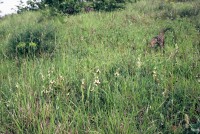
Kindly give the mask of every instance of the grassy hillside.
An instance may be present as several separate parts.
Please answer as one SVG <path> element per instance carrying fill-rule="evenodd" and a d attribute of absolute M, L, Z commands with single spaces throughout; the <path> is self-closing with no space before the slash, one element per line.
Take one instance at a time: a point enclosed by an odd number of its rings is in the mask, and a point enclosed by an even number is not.
<path fill-rule="evenodd" d="M 72 16 L 60 16 L 54 17 L 50 16 L 48 11 L 32 12 L 28 12 L 17 15 L 8 16 L 0 20 L 0 123 L 0 133 L 117 133 L 198 133 L 200 128 L 200 40 L 199 36 L 200 26 L 200 2 L 196 0 L 189 2 L 162 2 L 158 0 L 142 0 L 136 3 L 127 5 L 126 9 L 113 12 L 96 12 L 84 13 Z M 167 27 L 171 27 L 171 31 L 166 32 L 165 49 L 165 53 L 147 46 L 150 39 L 158 34 L 160 30 Z"/>

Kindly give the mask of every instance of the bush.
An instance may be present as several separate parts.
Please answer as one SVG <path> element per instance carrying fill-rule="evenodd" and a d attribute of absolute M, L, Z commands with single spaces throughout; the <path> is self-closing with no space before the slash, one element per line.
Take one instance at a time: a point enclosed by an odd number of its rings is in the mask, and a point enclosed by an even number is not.
<path fill-rule="evenodd" d="M 55 11 L 58 11 L 65 14 L 74 14 L 78 13 L 82 11 L 86 11 L 84 10 L 89 7 L 95 10 L 100 10 L 109 11 L 114 10 L 114 9 L 123 7 L 123 3 L 124 4 L 126 0 L 102 0 L 88 1 L 90 0 L 85 1 L 73 0 L 68 0 L 70 1 L 54 2 L 50 2 L 52 3 L 47 2 L 47 6 L 48 4 L 50 8 L 51 7 L 55 9 Z"/>
<path fill-rule="evenodd" d="M 49 53 L 49 54 L 53 52 L 55 48 L 56 28 L 56 27 L 51 24 L 45 25 L 39 24 L 35 25 L 31 24 L 28 24 L 23 27 L 19 27 L 19 29 L 13 33 L 8 41 L 8 47 L 9 47 L 8 51 L 8 55 L 11 56 L 38 56 L 44 53 Z"/>
<path fill-rule="evenodd" d="M 70 0 L 67 2 L 62 2 L 62 3 L 58 5 L 58 10 L 62 12 L 62 13 L 73 14 L 80 12 L 83 6 L 83 2 L 79 2 L 76 0 Z"/>
<path fill-rule="evenodd" d="M 97 0 L 93 2 L 94 9 L 97 10 L 102 10 L 109 11 L 113 10 L 117 8 L 122 8 L 123 7 L 123 3 L 125 3 L 125 1 L 121 0 L 123 1 L 115 0 Z"/>
<path fill-rule="evenodd" d="M 41 2 L 29 2 L 27 7 L 19 7 L 20 11 L 32 10 L 41 9 L 46 8 L 44 7 L 49 7 L 54 10 L 54 12 L 62 13 L 67 14 L 74 14 L 78 13 L 82 11 L 86 11 L 87 12 L 89 8 L 89 11 L 98 10 L 110 11 L 115 10 L 115 9 L 124 7 L 124 4 L 127 2 L 137 2 L 137 0 L 66 0 L 68 1 L 64 0 L 55 1 L 49 0 L 41 0 Z"/>

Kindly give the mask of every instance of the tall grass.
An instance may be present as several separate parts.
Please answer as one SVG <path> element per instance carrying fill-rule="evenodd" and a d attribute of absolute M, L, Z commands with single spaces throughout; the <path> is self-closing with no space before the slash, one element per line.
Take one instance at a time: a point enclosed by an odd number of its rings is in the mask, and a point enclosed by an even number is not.
<path fill-rule="evenodd" d="M 59 36 L 56 38 L 57 46 L 52 57 L 48 57 L 48 55 L 43 55 L 34 58 L 24 57 L 9 58 L 6 53 L 11 35 L 19 28 L 23 25 L 34 22 L 41 23 L 48 23 L 49 19 L 43 18 L 42 12 L 28 12 L 23 14 L 5 17 L 0 23 L 1 40 L 0 77 L 0 85 L 1 89 L 0 96 L 0 132 L 3 133 L 185 133 L 194 132 L 198 133 L 198 129 L 200 109 L 200 85 L 199 66 L 200 60 L 199 55 L 200 51 L 199 42 L 199 31 L 189 17 L 178 17 L 175 19 L 156 17 L 167 9 L 158 9 L 160 1 L 154 1 L 156 5 L 152 5 L 152 1 L 147 1 L 143 0 L 135 4 L 129 4 L 125 10 L 106 13 L 98 12 L 92 12 L 85 14 L 60 18 L 52 18 L 53 25 L 59 27 L 58 34 Z M 147 42 L 159 32 L 163 27 L 170 27 L 175 30 L 166 33 L 166 42 L 165 53 L 151 49 L 147 47 Z"/>

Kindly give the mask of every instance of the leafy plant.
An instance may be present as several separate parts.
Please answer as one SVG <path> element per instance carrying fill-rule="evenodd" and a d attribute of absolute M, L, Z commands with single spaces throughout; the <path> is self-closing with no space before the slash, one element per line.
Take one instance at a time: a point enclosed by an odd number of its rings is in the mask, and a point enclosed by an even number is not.
<path fill-rule="evenodd" d="M 28 1 L 28 6 L 24 7 L 18 6 L 19 12 L 27 11 L 28 10 L 32 10 L 43 9 L 47 7 L 49 7 L 54 10 L 54 12 L 62 13 L 67 14 L 74 14 L 78 13 L 82 11 L 88 11 L 88 8 L 90 8 L 90 10 L 99 10 L 110 11 L 114 10 L 118 8 L 123 8 L 126 2 L 136 2 L 136 0 L 94 0 L 96 1 L 90 0 L 84 0 L 86 1 L 80 0 L 61 0 L 57 1 L 49 0 L 41 0 L 41 2 L 37 2 L 36 0 L 32 1 Z"/>
<path fill-rule="evenodd" d="M 15 33 L 13 33 L 8 41 L 8 45 L 9 49 L 8 48 L 8 53 L 10 56 L 14 56 L 33 55 L 39 55 L 43 53 L 49 53 L 49 54 L 53 52 L 55 48 L 56 44 L 55 40 L 56 38 L 56 27 L 51 24 L 48 24 L 43 26 L 42 24 L 38 25 L 34 25 L 28 24 L 29 25 L 25 25 L 22 29 L 18 29 Z"/>

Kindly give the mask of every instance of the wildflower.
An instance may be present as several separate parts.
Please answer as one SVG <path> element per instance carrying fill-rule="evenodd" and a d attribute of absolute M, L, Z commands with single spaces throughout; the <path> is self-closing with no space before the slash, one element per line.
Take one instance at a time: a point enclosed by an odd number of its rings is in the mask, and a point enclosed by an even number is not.
<path fill-rule="evenodd" d="M 200 74 L 197 74 L 196 77 L 198 82 L 200 83 Z"/>
<path fill-rule="evenodd" d="M 122 122 L 120 125 L 120 129 L 123 130 L 124 128 L 124 124 Z"/>
<path fill-rule="evenodd" d="M 82 37 L 81 35 L 80 40 L 83 41 L 84 39 L 83 35 Z"/>
<path fill-rule="evenodd" d="M 101 72 L 100 69 L 97 69 L 96 72 L 98 74 L 102 73 Z"/>
<path fill-rule="evenodd" d="M 40 73 L 42 81 L 46 80 L 45 79 L 44 75 L 41 73 L 43 72 Z"/>
<path fill-rule="evenodd" d="M 43 74 L 42 77 L 41 75 L 43 82 L 45 79 L 44 75 Z"/>
<path fill-rule="evenodd" d="M 168 92 L 166 88 L 165 91 L 162 92 L 163 97 L 166 97 L 168 94 Z"/>
<path fill-rule="evenodd" d="M 41 91 L 41 93 L 42 95 L 45 91 L 45 89 Z"/>
<path fill-rule="evenodd" d="M 82 79 L 81 81 L 81 85 L 85 85 L 85 79 Z"/>
<path fill-rule="evenodd" d="M 81 88 L 84 89 L 85 89 L 85 85 L 86 87 L 85 83 L 85 79 L 82 79 L 81 82 Z"/>
<path fill-rule="evenodd" d="M 51 92 L 50 90 L 52 89 L 49 90 L 45 89 L 41 91 L 42 96 L 43 94 L 47 94 Z M 50 86 L 49 88 L 51 88 Z"/>
<path fill-rule="evenodd" d="M 150 108 L 151 110 L 151 106 L 149 104 L 146 110 L 146 112 L 147 114 Z"/>
<path fill-rule="evenodd" d="M 52 85 L 56 83 L 54 80 L 50 80 L 49 84 L 50 83 Z"/>
<path fill-rule="evenodd" d="M 56 110 L 59 110 L 60 107 L 57 105 L 56 106 Z"/>
<path fill-rule="evenodd" d="M 59 77 L 62 82 L 64 79 L 64 77 L 60 75 Z"/>
<path fill-rule="evenodd" d="M 49 69 L 48 72 L 48 77 L 50 77 L 51 73 L 52 75 L 55 69 L 54 67 L 53 67 Z"/>
<path fill-rule="evenodd" d="M 157 68 L 155 67 L 152 73 L 153 73 L 153 78 L 155 81 L 156 82 L 159 84 L 159 80 L 157 76 Z"/>
<path fill-rule="evenodd" d="M 9 99 L 6 103 L 6 105 L 8 108 L 11 104 L 11 101 Z"/>
<path fill-rule="evenodd" d="M 157 74 L 156 69 L 157 71 L 156 67 L 155 67 L 152 73 L 153 73 L 153 78 L 156 79 L 157 78 Z"/>
<path fill-rule="evenodd" d="M 118 68 L 114 74 L 115 77 L 117 77 L 121 74 L 119 74 L 119 70 Z"/>
<path fill-rule="evenodd" d="M 113 74 L 117 77 L 120 75 L 118 71 Z"/>
<path fill-rule="evenodd" d="M 59 83 L 63 81 L 64 81 L 64 77 L 60 75 L 57 79 L 57 80 Z"/>
<path fill-rule="evenodd" d="M 178 48 L 177 42 L 175 45 L 175 49 L 178 50 L 179 46 Z"/>
<path fill-rule="evenodd" d="M 143 65 L 142 64 L 141 60 L 140 55 L 139 55 L 137 63 L 137 67 L 139 68 Z"/>
<path fill-rule="evenodd" d="M 91 92 L 94 91 L 94 87 L 92 87 L 91 91 L 90 89 Z"/>
<path fill-rule="evenodd" d="M 189 117 L 186 113 L 185 116 L 185 124 L 186 122 L 185 127 L 188 128 L 189 128 L 189 124 L 190 120 L 189 122 Z"/>
<path fill-rule="evenodd" d="M 98 86 L 100 83 L 100 81 L 98 77 L 97 76 L 94 82 L 94 85 Z"/>
<path fill-rule="evenodd" d="M 51 74 L 50 70 L 48 70 L 48 75 L 47 73 L 48 78 L 50 78 Z"/>
<path fill-rule="evenodd" d="M 51 73 L 53 73 L 55 69 L 54 65 L 51 69 Z"/>
<path fill-rule="evenodd" d="M 19 83 L 16 83 L 15 87 L 18 89 L 19 87 Z"/>

